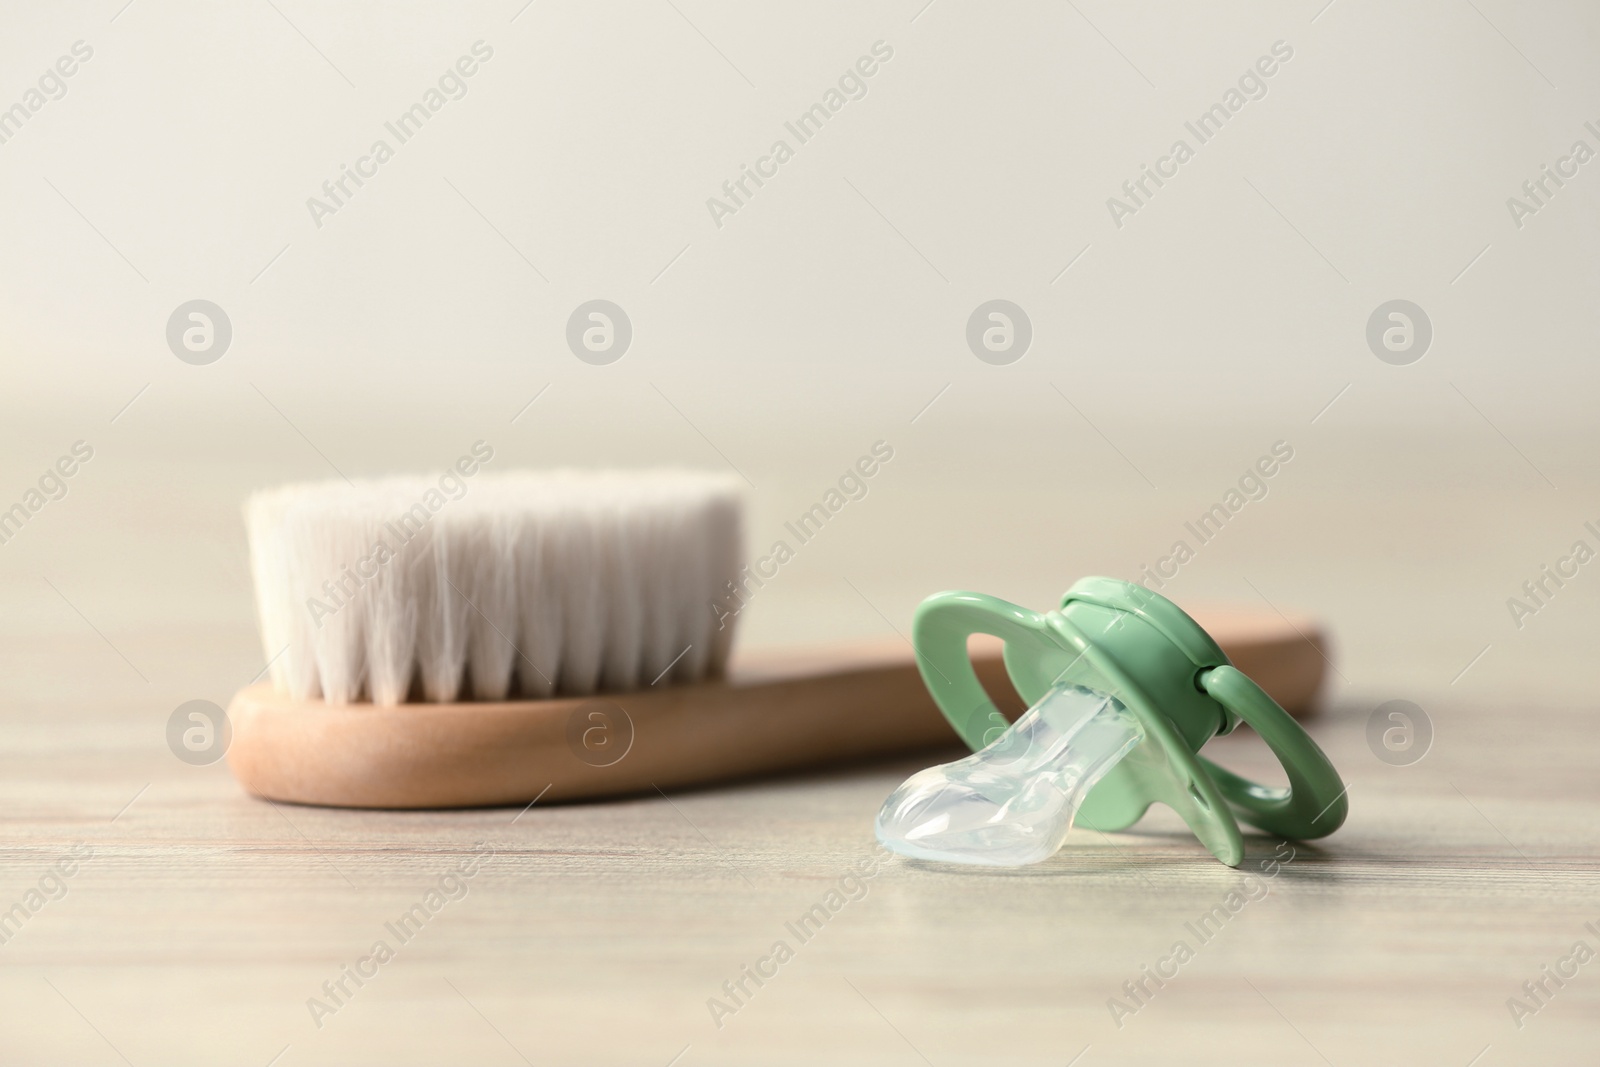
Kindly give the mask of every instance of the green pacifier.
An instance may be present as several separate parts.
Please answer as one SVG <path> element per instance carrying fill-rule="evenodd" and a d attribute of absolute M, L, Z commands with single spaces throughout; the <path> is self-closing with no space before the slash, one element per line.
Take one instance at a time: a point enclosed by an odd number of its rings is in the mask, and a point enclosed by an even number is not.
<path fill-rule="evenodd" d="M 913 639 L 923 680 L 942 712 L 975 754 L 913 775 L 888 798 L 877 818 L 877 837 L 889 848 L 914 858 L 1011 867 L 1041 861 L 1058 850 L 1075 821 L 1103 832 L 1125 830 L 1158 801 L 1174 808 L 1217 859 L 1236 867 L 1244 857 L 1239 820 L 1280 837 L 1314 840 L 1341 826 L 1349 809 L 1344 787 L 1332 764 L 1299 724 L 1247 676 L 1234 668 L 1210 636 L 1174 603 L 1135 584 L 1102 576 L 1076 582 L 1056 610 L 1043 614 L 992 597 L 968 592 L 941 592 L 922 602 L 914 618 Z M 1255 729 L 1278 757 L 1289 779 L 1287 789 L 1258 785 L 1196 754 L 1208 738 L 1231 732 L 1241 720 Z M 1009 725 L 980 685 L 967 655 L 967 638 L 977 632 L 1002 638 L 1006 671 L 1030 710 Z"/>

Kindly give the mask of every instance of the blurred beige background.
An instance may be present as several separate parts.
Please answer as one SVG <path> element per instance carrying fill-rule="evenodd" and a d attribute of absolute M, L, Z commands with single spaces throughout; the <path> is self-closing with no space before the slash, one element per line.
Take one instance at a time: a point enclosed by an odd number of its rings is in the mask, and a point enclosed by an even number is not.
<path fill-rule="evenodd" d="M 1587 165 L 1518 228 L 1506 202 L 1600 120 L 1595 11 L 1582 4 L 1105 5 L 733 4 L 197 4 L 115 1 L 8 10 L 0 40 L 0 107 L 17 101 L 80 40 L 93 54 L 0 148 L 1 503 L 9 505 L 80 438 L 95 456 L 0 554 L 7 673 L 36 670 L 29 643 L 46 632 L 82 638 L 65 684 L 123 686 L 154 715 L 194 694 L 221 701 L 257 663 L 238 503 L 251 488 L 285 480 L 435 468 L 485 438 L 502 464 L 732 464 L 753 483 L 750 543 L 762 549 L 875 440 L 890 441 L 896 460 L 746 612 L 745 640 L 767 642 L 881 631 L 935 589 L 967 585 L 1042 607 L 1084 572 L 1136 577 L 1279 439 L 1296 457 L 1163 591 L 1181 599 L 1301 606 L 1333 621 L 1343 678 L 1364 699 L 1408 695 L 1456 684 L 1487 692 L 1588 693 L 1600 581 L 1584 573 L 1518 631 L 1505 603 L 1594 520 L 1597 163 Z M 1010 366 L 981 363 L 964 341 L 968 315 L 993 298 L 1015 301 L 1032 320 L 1032 346 Z M 567 316 L 594 297 L 624 307 L 635 335 L 619 362 L 593 367 L 566 348 Z M 1435 336 L 1420 362 L 1387 365 L 1364 342 L 1367 316 L 1392 298 L 1421 305 Z M 167 348 L 167 317 L 192 298 L 222 306 L 234 333 L 222 359 L 192 367 Z M 1281 40 L 1293 54 L 1220 132 L 1202 146 L 1186 129 Z M 881 40 L 893 54 L 807 144 L 785 130 Z M 385 130 L 481 40 L 492 55 L 406 144 Z M 1114 223 L 1106 201 L 1182 137 L 1198 150 L 1135 214 Z M 781 137 L 796 153 L 719 228 L 705 203 Z M 382 137 L 396 153 L 319 228 L 306 202 Z M 164 654 L 163 631 L 235 632 L 237 655 L 224 664 Z M 77 613 L 102 630 L 150 681 L 143 686 Z"/>

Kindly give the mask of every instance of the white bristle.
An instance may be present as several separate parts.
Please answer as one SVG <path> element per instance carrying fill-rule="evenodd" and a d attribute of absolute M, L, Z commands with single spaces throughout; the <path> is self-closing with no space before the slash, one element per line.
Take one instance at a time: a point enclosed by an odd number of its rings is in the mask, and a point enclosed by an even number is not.
<path fill-rule="evenodd" d="M 680 471 L 596 472 L 557 471 L 302 484 L 253 494 L 245 508 L 261 631 L 274 685 L 294 698 L 393 705 L 415 697 L 437 702 L 578 695 L 700 679 L 723 668 L 729 650 L 734 618 L 722 610 L 741 565 L 741 499 L 734 479 L 715 474 Z"/>

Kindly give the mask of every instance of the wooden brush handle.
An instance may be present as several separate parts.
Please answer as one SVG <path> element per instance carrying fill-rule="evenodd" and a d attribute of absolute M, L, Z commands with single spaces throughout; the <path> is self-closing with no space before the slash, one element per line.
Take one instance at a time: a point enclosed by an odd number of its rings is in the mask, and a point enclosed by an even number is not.
<path fill-rule="evenodd" d="M 264 683 L 239 692 L 229 709 L 233 737 L 226 757 L 236 777 L 252 793 L 278 801 L 362 808 L 439 808 L 525 804 L 666 790 L 956 742 L 956 736 L 927 695 L 907 644 L 897 638 L 819 649 L 737 654 L 726 679 L 590 697 L 495 703 L 409 704 L 391 708 L 291 700 Z M 1320 633 L 1311 622 L 1243 614 L 1196 614 L 1239 668 L 1293 713 L 1305 712 L 1320 684 L 1325 662 Z M 999 643 L 973 641 L 976 674 L 1010 719 L 1022 710 L 1003 669 Z"/>

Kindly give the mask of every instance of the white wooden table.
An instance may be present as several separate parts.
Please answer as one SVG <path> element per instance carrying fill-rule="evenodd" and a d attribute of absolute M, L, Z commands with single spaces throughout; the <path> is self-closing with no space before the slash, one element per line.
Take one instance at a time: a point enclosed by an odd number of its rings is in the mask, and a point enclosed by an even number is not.
<path fill-rule="evenodd" d="M 1588 709 L 1574 708 L 1508 708 L 1434 704 L 1434 749 L 1411 767 L 1383 764 L 1365 743 L 1367 707 L 1333 708 L 1313 728 L 1351 784 L 1351 820 L 1336 836 L 1311 846 L 1252 839 L 1240 872 L 1217 865 L 1168 812 L 1112 838 L 1079 831 L 1052 862 L 1019 871 L 948 869 L 874 857 L 870 820 L 886 793 L 923 758 L 615 803 L 458 812 L 382 813 L 277 806 L 244 796 L 221 765 L 193 769 L 173 759 L 145 716 L 67 696 L 12 704 L 0 720 L 0 802 L 5 831 L 0 903 L 41 903 L 0 948 L 0 1058 L 9 1063 L 138 1064 L 708 1063 L 958 1063 L 1591 1064 L 1600 1029 L 1600 961 L 1583 966 L 1541 1006 L 1522 989 L 1582 942 L 1600 949 L 1600 813 Z M 1214 743 L 1226 763 L 1270 778 L 1269 755 L 1243 734 Z M 82 841 L 70 878 L 48 875 Z M 1514 996 L 1539 1009 L 1516 1023 L 1507 1002 Z"/>

